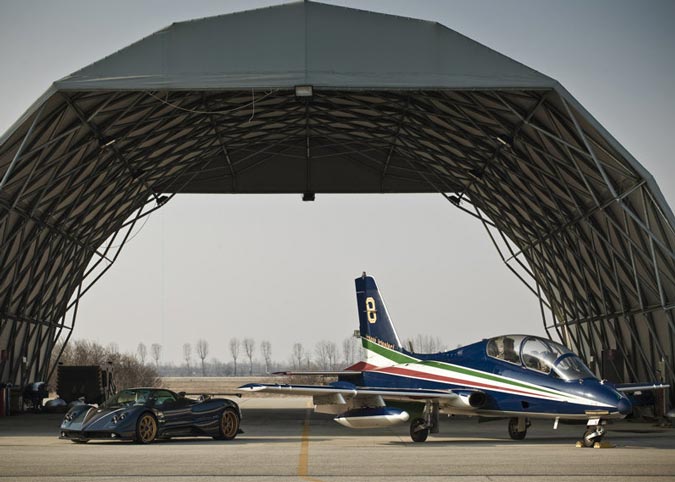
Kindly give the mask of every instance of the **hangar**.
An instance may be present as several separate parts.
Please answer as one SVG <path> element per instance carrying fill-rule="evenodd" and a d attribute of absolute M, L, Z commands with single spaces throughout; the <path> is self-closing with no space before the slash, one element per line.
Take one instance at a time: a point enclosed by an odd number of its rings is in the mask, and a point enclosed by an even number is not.
<path fill-rule="evenodd" d="M 0 381 L 21 384 L 47 377 L 55 341 L 68 338 L 73 329 L 79 300 L 116 260 L 135 223 L 180 193 L 297 193 L 309 202 L 320 193 L 439 193 L 455 207 L 481 220 L 507 266 L 538 298 L 546 331 L 576 350 L 599 375 L 618 381 L 660 380 L 675 383 L 675 218 L 651 175 L 558 82 L 437 23 L 309 2 L 296 3 L 173 24 L 54 83 L 0 140 Z"/>

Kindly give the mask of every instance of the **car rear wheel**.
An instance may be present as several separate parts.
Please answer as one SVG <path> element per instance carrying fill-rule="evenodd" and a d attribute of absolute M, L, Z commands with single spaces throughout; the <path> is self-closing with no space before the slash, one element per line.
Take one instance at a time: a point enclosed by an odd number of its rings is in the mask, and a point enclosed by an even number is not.
<path fill-rule="evenodd" d="M 157 436 L 158 430 L 157 422 L 154 416 L 151 413 L 147 412 L 142 414 L 137 423 L 136 428 L 136 436 L 135 441 L 138 443 L 148 444 L 154 441 Z"/>
<path fill-rule="evenodd" d="M 228 407 L 223 410 L 221 415 L 219 427 L 219 435 L 213 438 L 220 440 L 231 440 L 235 438 L 239 431 L 240 420 L 239 416 L 232 407 Z"/>

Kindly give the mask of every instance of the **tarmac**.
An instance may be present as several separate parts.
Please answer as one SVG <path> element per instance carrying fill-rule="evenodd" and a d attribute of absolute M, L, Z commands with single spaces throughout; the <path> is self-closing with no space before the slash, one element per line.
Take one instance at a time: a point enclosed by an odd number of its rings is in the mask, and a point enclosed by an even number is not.
<path fill-rule="evenodd" d="M 431 434 L 426 443 L 413 443 L 409 437 L 407 424 L 376 430 L 351 430 L 334 423 L 331 416 L 312 412 L 309 398 L 244 398 L 239 400 L 243 413 L 242 429 L 246 432 L 232 441 L 216 441 L 205 437 L 160 441 L 147 446 L 121 441 L 93 441 L 83 446 L 56 438 L 63 414 L 29 414 L 0 418 L 0 481 L 153 481 L 297 481 L 441 481 L 615 481 L 631 480 L 648 481 L 675 480 L 675 429 L 658 427 L 654 424 L 623 421 L 609 425 L 606 438 L 615 448 L 576 448 L 575 443 L 583 433 L 584 425 L 560 425 L 556 431 L 550 421 L 533 421 L 525 441 L 514 441 L 509 438 L 505 420 L 483 423 L 471 418 L 441 417 L 440 434 Z"/>

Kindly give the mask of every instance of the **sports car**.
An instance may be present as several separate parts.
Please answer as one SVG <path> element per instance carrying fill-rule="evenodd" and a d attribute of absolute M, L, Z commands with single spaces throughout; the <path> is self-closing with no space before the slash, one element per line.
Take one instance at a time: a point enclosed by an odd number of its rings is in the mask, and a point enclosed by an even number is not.
<path fill-rule="evenodd" d="M 148 444 L 157 439 L 166 439 L 179 436 L 209 436 L 221 440 L 233 440 L 240 431 L 241 413 L 238 404 L 228 399 L 207 399 L 200 401 L 187 398 L 183 392 L 177 394 L 167 389 L 147 388 L 134 388 L 122 390 L 98 407 L 86 404 L 75 406 L 66 414 L 61 426 L 60 438 L 70 440 L 76 443 L 85 443 L 92 439 L 111 439 L 132 440 L 139 443 Z"/>

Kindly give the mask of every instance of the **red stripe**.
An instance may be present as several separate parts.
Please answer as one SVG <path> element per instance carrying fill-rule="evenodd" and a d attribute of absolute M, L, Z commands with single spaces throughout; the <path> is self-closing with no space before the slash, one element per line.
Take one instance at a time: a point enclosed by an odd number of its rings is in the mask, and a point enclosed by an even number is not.
<path fill-rule="evenodd" d="M 346 371 L 367 371 L 377 369 L 377 366 L 367 363 L 368 362 L 359 361 L 353 365 L 344 369 Z"/>
<path fill-rule="evenodd" d="M 393 366 L 372 370 L 375 372 L 381 372 L 397 374 L 412 377 L 428 379 L 461 385 L 485 388 L 500 391 L 511 391 L 527 395 L 533 395 L 541 397 L 546 397 L 546 395 L 540 393 L 523 391 L 517 389 L 501 387 L 484 383 L 476 382 L 470 382 L 466 380 L 416 371 Z"/>

